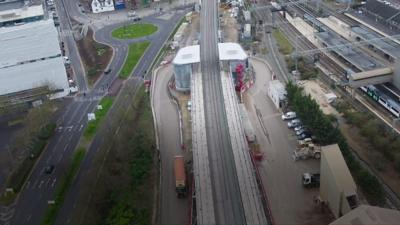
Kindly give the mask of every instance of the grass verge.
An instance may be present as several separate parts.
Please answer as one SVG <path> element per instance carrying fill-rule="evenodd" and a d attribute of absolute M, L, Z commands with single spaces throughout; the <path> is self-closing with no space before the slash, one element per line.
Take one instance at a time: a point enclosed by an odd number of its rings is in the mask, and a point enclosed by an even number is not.
<path fill-rule="evenodd" d="M 72 213 L 71 224 L 78 224 L 93 225 L 102 224 L 106 225 L 119 224 L 151 224 L 152 213 L 154 204 L 155 192 L 158 181 L 153 120 L 150 105 L 149 94 L 144 91 L 144 86 L 137 91 L 130 94 L 131 100 L 125 104 L 125 108 L 120 108 L 115 111 L 117 116 L 111 118 L 110 129 L 102 130 L 104 136 L 111 137 L 104 141 L 99 152 L 95 157 L 93 166 L 88 172 L 88 177 L 84 182 L 76 207 Z M 136 88 L 133 84 L 127 83 L 128 86 L 121 91 L 125 92 Z M 114 131 L 119 130 L 118 134 Z"/>
<path fill-rule="evenodd" d="M 102 107 L 102 109 L 98 109 L 95 111 L 95 115 L 96 119 L 88 122 L 88 124 L 84 132 L 84 137 L 88 140 L 92 138 L 95 134 L 99 125 L 102 121 L 107 113 L 110 107 L 112 106 L 114 99 L 115 98 L 111 97 L 106 96 L 100 101 L 99 105 L 103 106 Z"/>
<path fill-rule="evenodd" d="M 274 29 L 272 33 L 277 42 L 279 51 L 283 54 L 288 55 L 286 54 L 291 54 L 293 51 L 293 47 L 283 33 L 278 29 Z"/>
<path fill-rule="evenodd" d="M 55 192 L 54 204 L 52 204 L 48 207 L 44 217 L 41 223 L 41 225 L 50 225 L 54 224 L 57 214 L 64 200 L 66 194 L 74 178 L 80 167 L 80 165 L 85 155 L 86 151 L 87 150 L 83 148 L 79 148 L 74 154 L 73 158 L 71 163 L 67 169 L 66 173 L 57 187 L 56 194 Z"/>
<path fill-rule="evenodd" d="M 150 42 L 148 41 L 143 41 L 145 42 L 134 43 L 129 45 L 129 48 L 128 55 L 123 66 L 119 75 L 119 77 L 124 79 L 128 78 L 139 61 L 150 44 Z"/>
<path fill-rule="evenodd" d="M 119 39 L 132 39 L 146 36 L 150 35 L 154 33 L 158 30 L 157 26 L 156 26 L 152 24 L 144 23 L 142 24 L 133 24 L 127 25 L 117 28 L 112 31 L 112 37 Z"/>

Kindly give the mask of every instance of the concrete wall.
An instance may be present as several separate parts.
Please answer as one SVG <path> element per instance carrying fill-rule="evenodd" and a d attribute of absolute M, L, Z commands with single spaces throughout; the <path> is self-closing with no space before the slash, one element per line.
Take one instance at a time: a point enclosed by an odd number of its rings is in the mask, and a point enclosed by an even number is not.
<path fill-rule="evenodd" d="M 393 65 L 394 66 L 393 79 L 393 83 L 399 90 L 400 88 L 400 59 L 397 59 Z"/>
<path fill-rule="evenodd" d="M 335 178 L 334 172 L 328 165 L 328 159 L 322 150 L 321 165 L 321 170 L 320 175 L 321 173 L 320 188 L 320 195 L 323 201 L 327 202 L 328 206 L 335 217 L 336 218 L 340 217 L 345 214 L 351 211 L 351 209 L 346 197 L 347 197 L 341 187 L 341 186 Z"/>
<path fill-rule="evenodd" d="M 328 203 L 328 205 L 335 217 L 338 218 L 339 216 L 339 208 L 341 196 L 341 194 L 337 185 L 334 179 L 334 176 L 328 165 L 327 159 L 325 155 L 323 154 L 322 153 L 321 162 L 321 170 L 320 191 L 320 195 L 323 201 L 329 202 Z"/>

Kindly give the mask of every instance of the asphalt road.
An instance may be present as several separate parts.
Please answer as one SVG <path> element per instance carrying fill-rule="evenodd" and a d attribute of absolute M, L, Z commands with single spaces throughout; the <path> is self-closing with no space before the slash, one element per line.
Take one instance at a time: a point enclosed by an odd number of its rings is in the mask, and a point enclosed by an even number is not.
<path fill-rule="evenodd" d="M 213 189 L 213 195 L 216 220 L 216 224 L 246 224 L 246 222 L 236 171 L 225 110 L 220 73 L 217 43 L 218 15 L 218 2 L 213 0 L 204 0 L 202 4 L 200 28 L 201 33 L 200 42 L 200 51 L 205 113 L 207 140 L 207 147 L 209 156 L 211 180 Z"/>
<path fill-rule="evenodd" d="M 175 155 L 181 155 L 182 153 L 180 147 L 180 133 L 178 112 L 176 106 L 169 97 L 167 89 L 168 82 L 173 75 L 172 66 L 169 65 L 159 70 L 154 80 L 153 85 L 154 85 L 153 102 L 159 140 L 159 146 L 161 159 L 161 185 L 160 194 L 161 198 L 160 217 L 161 224 L 166 225 L 182 225 L 189 224 L 188 209 L 189 211 L 188 198 L 177 198 L 175 190 L 175 181 L 173 165 Z"/>
<path fill-rule="evenodd" d="M 70 35 L 67 18 L 64 9 L 68 9 L 72 12 L 77 10 L 76 5 L 62 5 L 58 2 L 57 6 L 61 27 L 66 29 L 66 45 L 70 50 L 70 59 L 76 75 L 77 82 L 81 90 L 87 93 L 85 97 L 81 96 L 75 97 L 66 107 L 67 110 L 63 112 L 57 122 L 59 127 L 55 136 L 51 139 L 47 148 L 38 161 L 19 197 L 15 205 L 10 211 L 14 211 L 11 218 L 0 222 L 4 224 L 20 225 L 25 224 L 39 224 L 44 213 L 47 207 L 47 202 L 53 199 L 54 192 L 59 180 L 64 174 L 71 159 L 72 153 L 76 147 L 87 123 L 87 113 L 93 112 L 101 97 L 105 95 L 104 85 L 109 85 L 118 75 L 117 71 L 122 65 L 127 52 L 127 47 L 115 46 L 115 55 L 110 65 L 113 70 L 109 75 L 100 77 L 92 90 L 88 91 L 84 77 L 83 69 L 81 72 L 80 62 L 75 43 Z M 141 76 L 148 68 L 175 25 L 183 14 L 183 10 L 179 15 L 175 15 L 170 21 L 165 21 L 152 18 L 148 18 L 148 21 L 156 23 L 160 28 L 158 32 L 148 39 L 153 41 L 153 42 L 134 71 L 133 76 Z M 87 168 L 90 164 L 95 152 L 101 143 L 99 138 L 96 137 L 90 148 L 86 158 L 83 163 L 82 167 Z M 68 209 L 73 206 L 75 199 L 75 194 L 70 191 L 67 196 L 67 200 L 64 207 Z M 45 165 L 55 165 L 55 169 L 53 173 L 49 175 L 43 173 Z M 71 190 L 79 189 L 79 179 L 84 179 L 80 174 L 84 172 L 83 168 L 78 175 L 78 179 L 71 188 Z M 65 221 L 69 211 L 63 211 L 60 215 L 61 221 Z M 100 37 L 103 32 L 99 31 Z M 67 7 L 76 7 L 74 8 L 65 8 Z"/>
<path fill-rule="evenodd" d="M 133 72 L 133 76 L 136 79 L 129 79 L 128 82 L 142 82 L 141 77 L 144 73 L 150 67 L 153 60 L 156 56 L 159 49 L 161 49 L 164 43 L 168 38 L 174 27 L 179 21 L 185 13 L 184 11 L 180 11 L 172 17 L 172 19 L 168 21 L 151 18 L 144 18 L 143 21 L 150 22 L 158 26 L 159 30 L 154 34 L 146 39 L 152 41 L 152 43 Z M 71 213 L 78 200 L 78 196 L 85 177 L 86 173 L 92 164 L 93 159 L 100 147 L 104 138 L 100 132 L 95 137 L 87 153 L 87 157 L 83 161 L 81 169 L 79 172 L 75 181 L 68 192 L 64 204 L 56 221 L 56 224 L 64 224 L 71 219 Z M 120 48 L 117 46 L 126 46 L 127 43 L 131 43 L 143 40 L 141 39 L 122 42 L 126 45 L 114 45 L 115 41 L 111 39 L 101 39 L 104 38 L 109 37 L 109 33 L 113 28 L 119 25 L 112 25 L 96 32 L 96 39 L 100 41 L 105 41 L 109 40 L 107 43 L 113 46 L 117 53 L 121 51 L 127 50 L 127 48 Z M 128 104 L 129 98 L 121 98 L 121 101 L 116 101 L 111 109 L 110 108 L 109 116 L 117 114 L 113 112 Z M 113 64 L 109 67 L 115 68 L 114 72 L 118 70 L 118 61 L 122 61 L 115 56 L 113 60 Z M 123 57 L 123 61 L 125 57 Z"/>

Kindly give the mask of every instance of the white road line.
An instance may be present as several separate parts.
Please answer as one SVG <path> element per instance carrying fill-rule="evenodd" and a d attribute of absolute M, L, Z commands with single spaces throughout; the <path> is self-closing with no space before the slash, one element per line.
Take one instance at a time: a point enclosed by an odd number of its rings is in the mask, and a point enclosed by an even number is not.
<path fill-rule="evenodd" d="M 42 180 L 39 185 L 38 187 L 40 190 L 41 187 L 44 182 L 43 180 Z"/>
<path fill-rule="evenodd" d="M 81 123 L 79 130 L 80 132 L 82 130 L 84 125 L 82 124 Z"/>
<path fill-rule="evenodd" d="M 63 157 L 63 155 L 62 153 L 57 161 L 57 164 L 60 162 Z"/>
<path fill-rule="evenodd" d="M 54 187 L 57 179 L 55 178 L 52 183 L 51 187 Z"/>
<path fill-rule="evenodd" d="M 47 187 L 51 179 L 52 178 L 48 178 L 48 180 L 46 182 L 45 187 Z"/>
<path fill-rule="evenodd" d="M 65 152 L 69 145 L 69 143 L 67 143 L 64 147 L 63 152 Z"/>

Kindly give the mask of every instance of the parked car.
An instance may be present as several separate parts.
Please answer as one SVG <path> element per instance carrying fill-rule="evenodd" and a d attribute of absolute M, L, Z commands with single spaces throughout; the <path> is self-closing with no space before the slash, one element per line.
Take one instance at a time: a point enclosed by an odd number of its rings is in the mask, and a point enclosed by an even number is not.
<path fill-rule="evenodd" d="M 305 128 L 304 128 L 302 129 L 301 129 L 297 131 L 296 130 L 296 134 L 297 136 L 303 134 L 304 132 L 308 132 L 309 131 Z"/>
<path fill-rule="evenodd" d="M 298 132 L 296 131 L 306 128 L 302 125 L 298 125 L 300 126 L 296 126 L 294 129 L 294 131 L 295 131 Z"/>
<path fill-rule="evenodd" d="M 309 131 L 306 131 L 301 134 L 297 136 L 298 141 L 299 140 L 303 140 L 307 138 L 311 138 L 311 134 L 312 135 Z"/>
<path fill-rule="evenodd" d="M 293 128 L 297 126 L 301 125 L 301 121 L 298 119 L 294 119 L 289 122 L 287 124 L 289 128 Z"/>
<path fill-rule="evenodd" d="M 296 117 L 296 113 L 294 112 L 288 112 L 282 115 L 282 120 L 286 120 L 295 119 Z"/>

